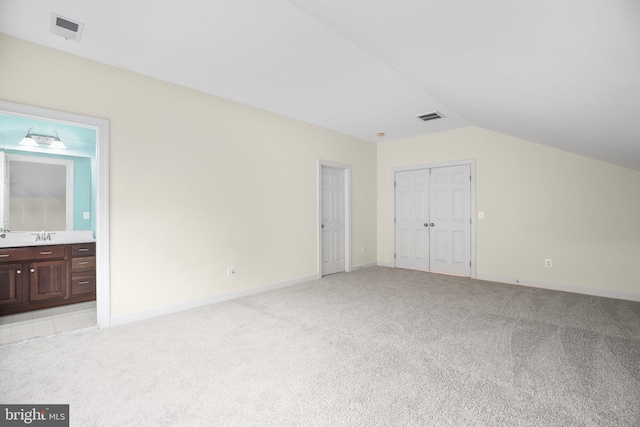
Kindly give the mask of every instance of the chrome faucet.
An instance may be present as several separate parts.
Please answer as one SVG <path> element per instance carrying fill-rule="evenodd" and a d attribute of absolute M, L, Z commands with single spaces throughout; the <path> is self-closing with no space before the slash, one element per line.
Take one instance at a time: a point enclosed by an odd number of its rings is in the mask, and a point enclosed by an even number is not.
<path fill-rule="evenodd" d="M 39 233 L 31 233 L 31 234 L 36 236 L 36 241 L 52 240 L 51 239 L 51 237 L 49 233 L 46 233 L 44 230 Z"/>

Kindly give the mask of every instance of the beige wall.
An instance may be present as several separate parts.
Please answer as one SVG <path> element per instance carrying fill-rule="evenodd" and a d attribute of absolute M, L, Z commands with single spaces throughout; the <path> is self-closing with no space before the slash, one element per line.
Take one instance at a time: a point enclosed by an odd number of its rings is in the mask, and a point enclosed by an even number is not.
<path fill-rule="evenodd" d="M 0 34 L 0 100 L 110 119 L 111 313 L 116 316 L 214 296 L 267 284 L 317 275 L 317 161 L 321 159 L 351 164 L 353 196 L 353 265 L 376 262 L 376 148 L 371 143 L 243 105 L 9 37 Z M 227 266 L 236 266 L 237 276 L 226 277 Z"/>
<path fill-rule="evenodd" d="M 353 164 L 353 265 L 393 262 L 391 169 L 395 167 L 474 158 L 477 163 L 477 207 L 486 217 L 477 223 L 477 277 L 574 286 L 600 291 L 640 295 L 640 280 L 636 270 L 640 262 L 640 173 L 479 128 L 468 128 L 376 146 L 370 143 L 250 107 L 32 44 L 0 34 L 0 100 L 109 119 L 111 124 L 110 170 L 111 178 L 111 282 L 112 316 L 118 316 L 317 274 L 317 159 Z M 238 275 L 227 279 L 225 269 L 235 265 Z M 553 258 L 554 266 L 550 269 L 543 266 L 544 258 Z"/>
<path fill-rule="evenodd" d="M 640 297 L 640 180 L 640 172 L 597 161 L 484 129 L 471 127 L 462 129 L 378 145 L 378 261 L 384 264 L 393 263 L 392 210 L 392 168 L 396 167 L 476 158 L 477 211 L 484 211 L 485 219 L 477 221 L 477 278 L 492 278 L 531 284 L 575 286 L 591 293 L 624 295 L 630 293 Z M 544 258 L 553 259 L 553 268 L 544 268 Z"/>

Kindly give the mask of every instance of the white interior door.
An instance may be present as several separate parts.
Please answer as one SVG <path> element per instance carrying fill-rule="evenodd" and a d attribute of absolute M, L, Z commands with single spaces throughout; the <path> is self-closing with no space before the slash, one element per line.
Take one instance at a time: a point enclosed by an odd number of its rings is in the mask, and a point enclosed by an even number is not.
<path fill-rule="evenodd" d="M 461 165 L 395 172 L 395 234 L 396 244 L 395 267 L 467 276 L 471 276 L 471 173 L 469 165 Z"/>
<path fill-rule="evenodd" d="M 470 178 L 470 168 L 467 164 L 461 166 L 441 167 L 431 169 L 430 188 L 430 271 L 467 276 L 471 274 L 470 256 L 471 242 Z"/>
<path fill-rule="evenodd" d="M 322 276 L 345 271 L 345 181 L 345 171 L 341 169 L 326 167 L 322 167 L 322 195 L 321 199 L 322 255 Z"/>
<path fill-rule="evenodd" d="M 427 271 L 429 270 L 429 202 L 429 169 L 396 172 L 395 178 L 396 228 L 396 267 Z"/>

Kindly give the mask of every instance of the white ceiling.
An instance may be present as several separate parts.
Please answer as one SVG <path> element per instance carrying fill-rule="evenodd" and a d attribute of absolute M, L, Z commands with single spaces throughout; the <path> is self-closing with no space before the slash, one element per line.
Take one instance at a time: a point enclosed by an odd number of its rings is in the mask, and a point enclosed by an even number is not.
<path fill-rule="evenodd" d="M 0 32 L 264 109 L 375 142 L 381 142 L 474 125 L 640 170 L 640 43 L 640 0 L 474 0 L 393 0 L 239 0 L 227 1 L 183 0 L 178 2 L 165 0 L 0 0 Z M 49 32 L 51 12 L 85 24 L 81 42 L 68 41 Z M 447 118 L 423 123 L 413 116 L 437 110 Z"/>

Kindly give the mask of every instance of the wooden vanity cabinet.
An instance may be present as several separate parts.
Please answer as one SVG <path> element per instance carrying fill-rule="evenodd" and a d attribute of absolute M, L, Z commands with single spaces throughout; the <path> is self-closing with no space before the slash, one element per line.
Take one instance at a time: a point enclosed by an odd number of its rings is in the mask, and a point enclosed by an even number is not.
<path fill-rule="evenodd" d="M 89 295 L 95 295 L 96 289 L 96 272 L 95 243 L 89 243 L 87 244 L 77 244 L 71 245 L 71 269 L 70 288 L 72 296 Z"/>
<path fill-rule="evenodd" d="M 0 249 L 0 315 L 10 314 L 87 301 L 95 299 L 95 242 L 85 244 L 38 246 Z"/>
<path fill-rule="evenodd" d="M 0 266 L 0 311 L 3 306 L 13 305 L 22 303 L 23 299 L 22 272 L 23 268 L 22 263 L 2 263 Z"/>
<path fill-rule="evenodd" d="M 28 277 L 29 299 L 31 302 L 63 298 L 67 295 L 66 276 L 66 261 L 64 260 L 41 261 L 29 263 Z"/>

